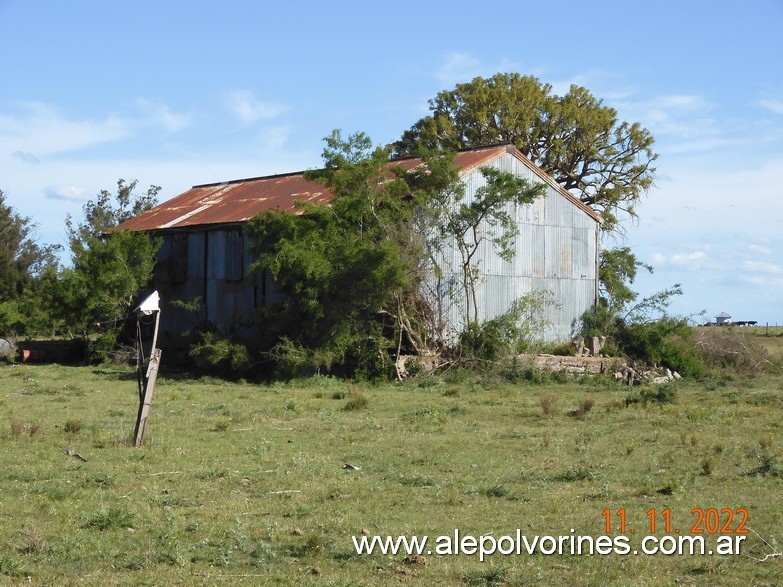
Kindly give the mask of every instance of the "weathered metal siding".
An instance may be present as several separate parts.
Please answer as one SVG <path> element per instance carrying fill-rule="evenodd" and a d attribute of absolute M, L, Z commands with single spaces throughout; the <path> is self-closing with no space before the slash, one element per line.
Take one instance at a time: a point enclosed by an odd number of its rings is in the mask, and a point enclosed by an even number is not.
<path fill-rule="evenodd" d="M 505 312 L 512 302 L 529 293 L 540 290 L 549 291 L 554 302 L 546 307 L 544 318 L 550 325 L 542 337 L 547 340 L 560 340 L 569 338 L 574 334 L 580 315 L 596 302 L 596 271 L 598 222 L 570 199 L 547 184 L 546 196 L 510 211 L 516 215 L 520 230 L 515 243 L 516 253 L 510 261 L 502 259 L 487 240 L 481 245 L 477 256 L 480 278 L 477 294 L 480 320 L 485 321 Z M 519 158 L 507 153 L 493 161 L 488 165 L 534 182 L 542 182 Z M 436 261 L 445 271 L 444 282 L 460 283 L 459 251 L 447 245 Z M 464 306 L 462 302 L 444 310 L 444 318 L 448 329 L 459 333 L 464 327 Z M 468 204 L 487 182 L 479 170 L 474 170 L 462 177 L 466 187 L 465 200 Z M 490 235 L 493 228 L 484 225 L 483 229 Z"/>
<path fill-rule="evenodd" d="M 155 275 L 155 287 L 160 292 L 164 310 L 161 315 L 161 334 L 171 335 L 169 339 L 176 341 L 181 332 L 208 327 L 216 327 L 233 332 L 246 333 L 255 325 L 258 307 L 262 304 L 280 302 L 280 297 L 269 274 L 251 272 L 252 256 L 249 239 L 244 236 L 241 225 L 175 232 L 167 231 L 161 233 L 163 242 L 158 254 L 158 263 Z M 198 301 L 198 309 L 194 311 L 172 305 L 172 301 L 191 303 Z M 179 273 L 183 277 L 180 281 L 174 277 Z"/>

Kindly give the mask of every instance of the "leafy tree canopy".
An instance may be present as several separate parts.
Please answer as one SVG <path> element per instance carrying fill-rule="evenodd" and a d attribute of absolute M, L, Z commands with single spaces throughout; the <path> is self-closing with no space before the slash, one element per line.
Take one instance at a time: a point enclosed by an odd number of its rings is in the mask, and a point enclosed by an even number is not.
<path fill-rule="evenodd" d="M 157 203 L 157 198 L 161 188 L 152 184 L 145 193 L 136 193 L 138 179 L 127 182 L 123 179 L 119 179 L 117 183 L 117 192 L 113 194 L 107 190 L 101 190 L 96 199 L 88 201 L 83 207 L 84 218 L 77 225 L 69 214 L 66 219 L 66 228 L 72 250 L 92 237 L 101 237 L 122 222 L 154 207 Z"/>
<path fill-rule="evenodd" d="M 90 237 L 74 255 L 72 266 L 62 269 L 56 274 L 47 275 L 42 284 L 42 295 L 52 309 L 60 328 L 79 334 L 86 334 L 99 320 L 111 324 L 120 323 L 128 316 L 143 289 L 151 278 L 159 242 L 152 240 L 145 234 L 126 231 L 117 231 L 102 239 Z"/>
<path fill-rule="evenodd" d="M 605 105 L 585 88 L 573 85 L 564 96 L 553 95 L 551 85 L 540 82 L 537 78 L 513 73 L 499 73 L 487 79 L 480 77 L 439 93 L 429 102 L 431 113 L 414 124 L 394 146 L 397 155 L 414 154 L 420 146 L 453 150 L 509 141 L 563 186 L 604 217 L 604 229 L 613 230 L 624 216 L 636 217 L 636 204 L 653 182 L 657 155 L 652 149 L 654 140 L 649 131 L 639 124 L 620 121 L 615 110 Z"/>
<path fill-rule="evenodd" d="M 69 216 L 66 221 L 70 247 L 72 266 L 48 273 L 43 281 L 41 295 L 44 302 L 52 309 L 53 319 L 62 329 L 81 334 L 88 332 L 97 321 L 120 322 L 127 317 L 142 290 L 151 279 L 159 242 L 140 232 L 111 230 L 121 222 L 154 206 L 160 188 L 152 185 L 145 194 L 136 194 L 137 181 L 126 182 L 120 178 L 115 195 L 103 189 L 95 200 L 88 201 L 83 208 L 84 217 L 78 224 Z"/>
<path fill-rule="evenodd" d="M 533 184 L 527 180 L 491 167 L 485 167 L 480 170 L 487 184 L 477 189 L 475 196 L 469 202 L 465 200 L 464 186 L 459 180 L 446 189 L 428 193 L 428 198 L 419 208 L 420 223 L 428 226 L 424 229 L 431 235 L 428 248 L 439 253 L 433 256 L 436 272 L 445 268 L 437 266 L 444 245 L 450 250 L 456 250 L 459 257 L 460 287 L 462 291 L 463 321 L 465 326 L 471 323 L 479 324 L 479 313 L 477 290 L 480 280 L 479 251 L 485 242 L 504 260 L 510 261 L 515 255 L 514 242 L 520 230 L 511 206 L 531 203 L 535 198 L 545 195 L 545 186 L 541 183 Z"/>
<path fill-rule="evenodd" d="M 389 333 L 383 333 L 381 315 L 390 316 L 402 293 L 411 283 L 410 267 L 405 263 L 407 231 L 403 227 L 411 220 L 411 210 L 403 200 L 409 189 L 400 176 L 389 169 L 389 149 L 372 148 L 370 140 L 361 132 L 344 140 L 336 130 L 326 141 L 323 170 L 309 172 L 306 176 L 326 185 L 335 196 L 329 207 L 300 203 L 301 214 L 273 211 L 263 213 L 249 222 L 248 229 L 259 257 L 256 267 L 269 269 L 285 299 L 281 307 L 269 312 L 269 325 L 288 347 L 287 354 L 310 353 L 315 366 L 350 365 L 374 377 L 384 370 L 384 353 L 391 340 Z"/>
<path fill-rule="evenodd" d="M 34 238 L 36 226 L 30 218 L 19 215 L 6 201 L 5 193 L 0 189 L 0 303 L 17 299 L 31 286 L 35 278 L 48 266 L 56 263 L 56 254 L 59 248 L 55 245 L 39 245 Z"/>
<path fill-rule="evenodd" d="M 601 286 L 601 295 L 605 304 L 612 306 L 619 311 L 637 298 L 637 293 L 631 290 L 630 286 L 634 281 L 640 267 L 652 273 L 653 267 L 639 261 L 628 246 L 601 250 L 599 279 Z"/>

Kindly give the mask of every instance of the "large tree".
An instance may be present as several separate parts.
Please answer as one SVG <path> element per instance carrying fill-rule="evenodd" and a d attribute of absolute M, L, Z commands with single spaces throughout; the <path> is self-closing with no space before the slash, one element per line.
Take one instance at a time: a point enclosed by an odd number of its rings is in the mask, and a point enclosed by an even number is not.
<path fill-rule="evenodd" d="M 0 189 L 0 303 L 10 301 L 21 297 L 46 266 L 56 263 L 56 254 L 58 247 L 54 245 L 41 245 L 36 242 L 35 235 L 36 224 L 32 222 L 30 218 L 22 216 L 6 203 L 5 193 Z"/>
<path fill-rule="evenodd" d="M 57 264 L 58 245 L 45 245 L 37 243 L 35 236 L 37 225 L 28 218 L 17 213 L 6 201 L 4 192 L 0 190 L 0 335 L 16 335 L 42 330 L 50 321 L 45 307 L 37 302 L 36 295 L 42 281 L 42 276 L 54 270 Z"/>
<path fill-rule="evenodd" d="M 613 230 L 624 217 L 635 217 L 638 200 L 652 184 L 657 155 L 652 149 L 654 140 L 649 131 L 638 124 L 619 120 L 617 111 L 605 105 L 585 88 L 573 84 L 564 96 L 553 95 L 551 85 L 540 82 L 537 78 L 513 73 L 499 73 L 487 79 L 480 77 L 439 93 L 429 102 L 431 114 L 416 122 L 395 145 L 396 155 L 414 154 L 421 146 L 453 150 L 509 141 L 563 186 L 604 217 L 604 229 Z"/>
<path fill-rule="evenodd" d="M 76 224 L 70 216 L 66 220 L 72 265 L 59 270 L 56 274 L 50 273 L 44 283 L 42 295 L 63 328 L 73 333 L 84 334 L 98 321 L 110 324 L 121 323 L 128 315 L 142 290 L 151 278 L 159 243 L 143 233 L 112 230 L 121 222 L 156 205 L 159 187 L 151 185 L 145 194 L 136 194 L 137 180 L 128 182 L 119 179 L 115 195 L 103 189 L 96 199 L 88 201 L 83 207 L 84 218 Z"/>

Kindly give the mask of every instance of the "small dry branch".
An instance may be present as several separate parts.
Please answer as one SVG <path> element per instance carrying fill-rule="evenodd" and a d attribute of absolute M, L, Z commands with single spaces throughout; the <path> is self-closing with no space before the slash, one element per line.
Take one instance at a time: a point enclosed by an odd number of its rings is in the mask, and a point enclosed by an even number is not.
<path fill-rule="evenodd" d="M 756 535 L 767 548 L 771 551 L 762 557 L 761 558 L 748 555 L 748 554 L 743 553 L 743 557 L 744 556 L 759 564 L 767 561 L 774 558 L 783 557 L 783 552 L 775 551 L 771 544 L 766 540 L 757 532 L 752 528 L 748 528 L 749 531 Z"/>

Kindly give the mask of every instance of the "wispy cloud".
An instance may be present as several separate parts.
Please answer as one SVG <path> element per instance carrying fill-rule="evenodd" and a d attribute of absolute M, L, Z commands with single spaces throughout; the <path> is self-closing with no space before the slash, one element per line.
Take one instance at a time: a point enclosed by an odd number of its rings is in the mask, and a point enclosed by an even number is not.
<path fill-rule="evenodd" d="M 699 270 L 709 261 L 707 252 L 701 250 L 689 252 L 677 252 L 666 255 L 656 251 L 650 258 L 654 266 L 673 266 L 683 268 L 687 268 L 691 270 Z"/>
<path fill-rule="evenodd" d="M 479 59 L 466 53 L 456 52 L 447 56 L 445 61 L 435 72 L 435 76 L 439 82 L 445 85 L 452 85 L 469 81 L 482 73 L 483 65 Z"/>
<path fill-rule="evenodd" d="M 18 104 L 15 112 L 0 113 L 0 153 L 9 154 L 16 159 L 29 163 L 38 163 L 42 157 L 74 152 L 104 144 L 128 139 L 150 127 L 160 128 L 169 133 L 181 130 L 191 123 L 190 115 L 176 113 L 168 105 L 145 98 L 139 98 L 134 102 L 135 110 L 122 114 L 113 113 L 93 118 L 78 118 L 70 116 L 53 104 L 35 101 Z"/>
<path fill-rule="evenodd" d="M 780 299 L 779 292 L 783 291 L 783 277 L 776 275 L 771 275 L 767 274 L 761 275 L 740 275 L 736 280 L 740 282 L 762 290 L 764 295 L 765 299 Z M 734 286 L 736 282 L 730 284 Z"/>
<path fill-rule="evenodd" d="M 765 245 L 761 244 L 748 244 L 748 250 L 755 254 L 758 254 L 766 256 L 772 255 L 773 252 L 772 249 Z"/>
<path fill-rule="evenodd" d="M 521 63 L 504 58 L 494 63 L 486 63 L 474 55 L 464 52 L 452 52 L 446 56 L 441 65 L 434 70 L 434 76 L 443 89 L 447 89 L 459 83 L 467 83 L 479 76 L 490 77 L 498 73 L 507 73 L 521 71 L 525 71 L 532 75 L 540 74 L 540 68 L 524 67 Z"/>
<path fill-rule="evenodd" d="M 783 100 L 765 99 L 766 100 L 761 100 L 756 103 L 759 106 L 777 114 L 783 115 Z"/>
<path fill-rule="evenodd" d="M 180 114 L 173 112 L 169 106 L 160 102 L 145 98 L 137 98 L 136 104 L 142 114 L 141 122 L 147 125 L 157 126 L 161 127 L 168 132 L 176 132 L 185 128 L 191 124 L 191 116 L 187 114 Z"/>
<path fill-rule="evenodd" d="M 618 102 L 629 98 L 636 92 L 628 84 L 622 76 L 616 73 L 600 69 L 592 69 L 578 73 L 571 78 L 547 82 L 552 84 L 553 93 L 561 96 L 566 94 L 573 85 L 584 87 L 591 91 L 597 98 L 613 102 Z"/>
<path fill-rule="evenodd" d="M 783 265 L 775 263 L 763 261 L 749 261 L 743 261 L 742 268 L 750 272 L 779 275 L 783 274 Z"/>
<path fill-rule="evenodd" d="M 261 142 L 261 146 L 264 151 L 276 151 L 282 148 L 286 144 L 291 133 L 291 128 L 286 126 L 276 126 L 271 128 L 265 129 L 260 132 Z"/>
<path fill-rule="evenodd" d="M 26 102 L 21 105 L 21 112 L 15 115 L 0 114 L 0 151 L 13 154 L 18 158 L 21 153 L 27 161 L 43 156 L 74 151 L 111 141 L 119 140 L 130 136 L 132 128 L 128 121 L 111 114 L 100 120 L 70 119 L 54 106 L 40 102 Z"/>
<path fill-rule="evenodd" d="M 663 95 L 651 100 L 629 104 L 624 104 L 625 109 L 630 110 L 647 125 L 653 128 L 655 132 L 682 136 L 687 137 L 702 136 L 712 133 L 716 122 L 707 114 L 713 110 L 714 105 L 701 95 L 678 94 L 677 95 Z"/>
<path fill-rule="evenodd" d="M 84 202 L 88 199 L 90 195 L 87 189 L 83 187 L 71 185 L 52 185 L 46 187 L 44 191 L 46 198 L 56 200 Z"/>
<path fill-rule="evenodd" d="M 231 112 L 243 123 L 251 123 L 261 120 L 272 119 L 277 117 L 289 109 L 289 107 L 280 103 L 263 101 L 256 98 L 250 90 L 234 90 L 224 94 L 226 104 Z"/>
<path fill-rule="evenodd" d="M 22 151 L 15 151 L 11 153 L 11 156 L 17 159 L 26 163 L 37 164 L 41 162 L 36 156 L 31 153 Z"/>
<path fill-rule="evenodd" d="M 783 132 L 763 120 L 741 119 L 734 113 L 728 114 L 708 97 L 696 94 L 669 94 L 658 96 L 652 99 L 636 101 L 630 100 L 619 101 L 614 105 L 623 113 L 623 117 L 639 121 L 652 132 L 664 153 L 668 155 L 704 153 L 742 149 L 745 153 L 762 145 L 780 142 Z M 783 102 L 770 101 L 764 103 L 767 108 L 774 111 L 777 106 L 783 111 Z"/>

